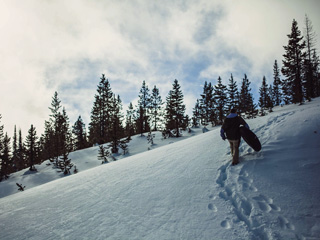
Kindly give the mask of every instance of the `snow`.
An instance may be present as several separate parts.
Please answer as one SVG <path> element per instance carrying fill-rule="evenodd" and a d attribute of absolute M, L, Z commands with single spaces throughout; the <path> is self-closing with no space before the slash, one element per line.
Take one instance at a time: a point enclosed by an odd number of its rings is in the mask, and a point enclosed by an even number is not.
<path fill-rule="evenodd" d="M 262 150 L 256 154 L 246 143 L 242 143 L 240 149 L 240 165 L 231 166 L 231 157 L 227 141 L 222 141 L 219 134 L 220 128 L 207 128 L 211 131 L 202 134 L 202 128 L 194 129 L 192 133 L 185 132 L 182 138 L 161 140 L 161 134 L 157 132 L 153 147 L 147 143 L 146 136 L 134 136 L 129 145 L 129 154 L 115 157 L 120 160 L 102 165 L 97 158 L 98 146 L 72 153 L 69 156 L 79 169 L 79 173 L 65 177 L 45 163 L 37 166 L 38 172 L 30 174 L 26 169 L 14 174 L 6 181 L 0 182 L 0 239 L 177 239 L 320 239 L 320 111 L 320 98 L 300 106 L 293 105 L 276 108 L 266 116 L 246 121 L 262 142 Z M 26 191 L 18 192 L 16 182 L 26 185 Z"/>

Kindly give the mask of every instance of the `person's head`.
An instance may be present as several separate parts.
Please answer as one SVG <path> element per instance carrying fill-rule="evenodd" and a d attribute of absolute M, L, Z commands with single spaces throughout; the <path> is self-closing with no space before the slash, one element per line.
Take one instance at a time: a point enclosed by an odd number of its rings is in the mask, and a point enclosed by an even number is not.
<path fill-rule="evenodd" d="M 231 108 L 231 113 L 237 113 L 237 111 L 234 107 L 232 110 Z"/>

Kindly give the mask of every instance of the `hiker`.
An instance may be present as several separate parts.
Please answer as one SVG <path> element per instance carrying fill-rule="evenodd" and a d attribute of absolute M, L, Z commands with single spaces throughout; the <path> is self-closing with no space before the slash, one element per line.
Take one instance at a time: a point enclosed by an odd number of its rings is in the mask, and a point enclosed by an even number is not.
<path fill-rule="evenodd" d="M 231 112 L 224 121 L 224 122 L 221 128 L 220 134 L 223 140 L 228 139 L 228 140 L 230 144 L 231 154 L 233 157 L 232 165 L 235 165 L 239 163 L 239 149 L 241 136 L 239 127 L 242 125 L 249 129 L 248 125 L 241 116 L 238 116 L 236 109 L 232 109 Z"/>

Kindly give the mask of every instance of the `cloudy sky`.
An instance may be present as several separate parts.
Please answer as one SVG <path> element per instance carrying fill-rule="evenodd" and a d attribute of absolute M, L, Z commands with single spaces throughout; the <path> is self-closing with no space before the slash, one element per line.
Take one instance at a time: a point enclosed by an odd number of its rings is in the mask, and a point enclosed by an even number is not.
<path fill-rule="evenodd" d="M 44 121 L 49 119 L 49 105 L 56 90 L 66 110 L 72 125 L 80 114 L 88 127 L 95 93 L 102 73 L 109 79 L 113 92 L 120 95 L 126 111 L 128 103 L 136 101 L 143 79 L 151 89 L 156 84 L 164 100 L 172 86 L 174 79 L 178 79 L 184 94 L 187 111 L 190 115 L 197 98 L 201 94 L 204 81 L 211 81 L 214 85 L 220 75 L 225 85 L 232 73 L 236 81 L 240 84 L 245 72 L 252 83 L 252 88 L 256 95 L 264 75 L 271 83 L 273 64 L 276 59 L 281 64 L 284 51 L 283 46 L 287 44 L 293 18 L 297 20 L 299 29 L 303 32 L 305 13 L 312 22 L 314 31 L 320 35 L 319 0 L 267 0 L 263 1 L 249 0 L 220 1 L 212 0 L 163 0 L 159 1 L 145 0 L 26 0 L 1 0 L 0 5 L 0 27 L 1 31 L 0 44 L 0 112 L 6 132 L 12 137 L 14 125 L 22 129 L 24 138 L 31 124 L 35 126 L 39 135 L 43 132 Z M 320 41 L 318 36 L 317 50 L 319 55 Z"/>

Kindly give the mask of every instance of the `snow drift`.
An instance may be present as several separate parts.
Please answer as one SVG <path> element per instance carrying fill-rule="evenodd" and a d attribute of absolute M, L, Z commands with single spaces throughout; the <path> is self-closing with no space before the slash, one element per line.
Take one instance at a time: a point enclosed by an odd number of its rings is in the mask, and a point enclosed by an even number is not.
<path fill-rule="evenodd" d="M 89 169 L 97 164 L 97 149 L 93 148 L 74 153 L 72 160 L 77 166 L 83 164 L 88 169 L 77 174 L 40 185 L 36 182 L 45 182 L 45 174 L 40 176 L 41 172 L 49 172 L 45 166 L 38 174 L 30 175 L 17 174 L 12 181 L 34 183 L 34 187 L 20 193 L 14 194 L 8 190 L 9 181 L 0 183 L 0 188 L 6 189 L 0 201 L 0 239 L 231 239 L 320 239 L 320 121 L 320 98 L 301 106 L 293 105 L 276 108 L 274 112 L 262 117 L 246 121 L 262 142 L 262 150 L 258 153 L 254 152 L 243 142 L 240 148 L 240 165 L 230 167 L 231 157 L 227 142 L 222 141 L 219 135 L 219 128 L 214 128 L 208 132 L 170 144 L 163 142 L 152 150 L 130 156 L 121 160 Z M 137 136 L 131 143 L 137 150 L 141 143 Z"/>

